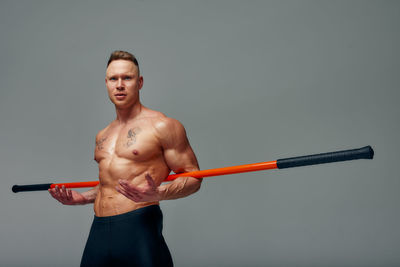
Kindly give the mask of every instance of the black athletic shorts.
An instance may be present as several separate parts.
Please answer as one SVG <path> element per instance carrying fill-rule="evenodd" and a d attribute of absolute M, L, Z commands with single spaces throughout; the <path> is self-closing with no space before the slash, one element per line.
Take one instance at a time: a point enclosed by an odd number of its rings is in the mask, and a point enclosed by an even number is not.
<path fill-rule="evenodd" d="M 99 217 L 95 216 L 83 254 L 81 262 L 81 267 L 92 266 L 110 266 L 114 267 L 121 266 L 136 266 L 145 267 L 162 266 L 164 267 L 173 266 L 171 255 L 162 234 L 163 216 L 159 205 L 152 205 L 126 213 L 118 215 L 106 217 Z"/>

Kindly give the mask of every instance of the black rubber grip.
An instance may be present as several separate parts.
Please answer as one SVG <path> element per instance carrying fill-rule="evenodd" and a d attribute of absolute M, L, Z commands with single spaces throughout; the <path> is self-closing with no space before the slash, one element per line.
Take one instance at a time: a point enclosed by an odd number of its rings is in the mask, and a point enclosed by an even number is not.
<path fill-rule="evenodd" d="M 311 165 L 328 163 L 335 162 L 352 160 L 359 159 L 372 159 L 374 155 L 374 152 L 370 145 L 362 148 L 357 149 L 345 150 L 341 151 L 324 153 L 290 158 L 280 159 L 277 160 L 277 165 L 278 169 L 281 169 L 295 167 Z"/>
<path fill-rule="evenodd" d="M 12 191 L 15 193 L 25 191 L 40 191 L 49 189 L 52 184 L 50 183 L 46 183 L 48 184 L 42 184 L 24 185 L 15 185 L 12 187 Z"/>

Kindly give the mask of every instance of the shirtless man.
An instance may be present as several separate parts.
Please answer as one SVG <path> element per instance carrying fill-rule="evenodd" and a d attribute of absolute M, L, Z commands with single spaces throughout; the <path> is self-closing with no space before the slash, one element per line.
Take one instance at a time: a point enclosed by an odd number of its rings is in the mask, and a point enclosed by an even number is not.
<path fill-rule="evenodd" d="M 136 58 L 130 52 L 116 51 L 111 54 L 108 62 L 105 81 L 109 97 L 116 110 L 116 119 L 96 135 L 95 159 L 99 167 L 99 185 L 92 189 L 82 193 L 64 188 L 49 189 L 51 196 L 65 205 L 80 205 L 94 203 L 95 216 L 81 262 L 81 266 L 172 266 L 172 259 L 162 235 L 162 213 L 159 207 L 159 201 L 185 197 L 199 190 L 202 180 L 191 177 L 181 177 L 167 184 L 161 184 L 171 171 L 178 173 L 199 170 L 198 164 L 194 153 L 189 143 L 183 125 L 176 120 L 142 105 L 139 98 L 139 92 L 143 85 L 143 81 Z"/>

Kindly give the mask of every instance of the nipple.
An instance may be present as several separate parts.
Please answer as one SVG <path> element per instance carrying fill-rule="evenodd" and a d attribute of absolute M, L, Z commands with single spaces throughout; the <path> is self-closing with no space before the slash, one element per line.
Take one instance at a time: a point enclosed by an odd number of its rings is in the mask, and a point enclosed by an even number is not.
<path fill-rule="evenodd" d="M 139 154 L 138 150 L 134 149 L 132 152 L 134 155 L 138 155 Z"/>

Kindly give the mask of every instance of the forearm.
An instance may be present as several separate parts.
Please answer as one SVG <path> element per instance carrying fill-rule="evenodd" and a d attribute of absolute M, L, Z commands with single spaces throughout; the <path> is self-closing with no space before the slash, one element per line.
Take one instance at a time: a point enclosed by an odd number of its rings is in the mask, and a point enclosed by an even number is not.
<path fill-rule="evenodd" d="M 169 200 L 181 198 L 188 196 L 198 191 L 199 190 L 201 185 L 202 179 L 195 178 L 191 177 L 181 177 L 176 179 L 172 182 L 168 184 L 162 185 L 159 188 L 160 200 Z"/>
<path fill-rule="evenodd" d="M 82 193 L 81 194 L 85 197 L 86 201 L 83 201 L 85 202 L 81 204 L 83 205 L 93 203 L 94 203 L 95 200 L 97 196 L 99 189 L 100 185 L 97 185 L 97 186 L 93 188 L 90 190 L 86 191 Z"/>

